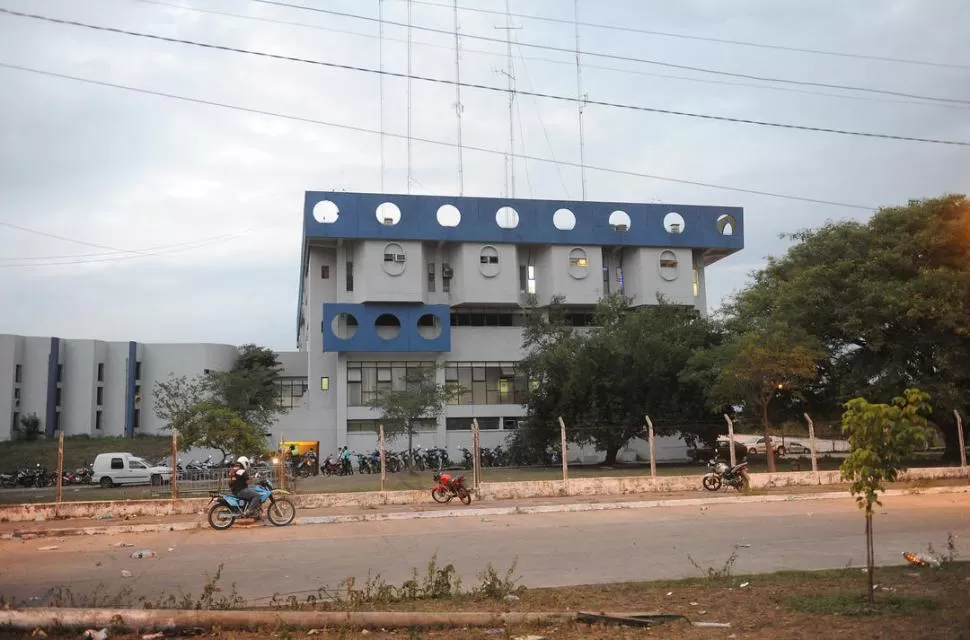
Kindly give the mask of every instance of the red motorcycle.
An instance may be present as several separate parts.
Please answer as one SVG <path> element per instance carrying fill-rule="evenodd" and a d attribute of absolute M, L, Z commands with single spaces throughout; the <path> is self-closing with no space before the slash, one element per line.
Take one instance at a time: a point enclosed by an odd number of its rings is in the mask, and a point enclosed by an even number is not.
<path fill-rule="evenodd" d="M 432 491 L 432 498 L 439 503 L 449 503 L 453 498 L 457 497 L 463 505 L 469 505 L 472 497 L 464 485 L 464 476 L 453 477 L 446 473 L 436 472 L 433 477 L 437 484 Z"/>

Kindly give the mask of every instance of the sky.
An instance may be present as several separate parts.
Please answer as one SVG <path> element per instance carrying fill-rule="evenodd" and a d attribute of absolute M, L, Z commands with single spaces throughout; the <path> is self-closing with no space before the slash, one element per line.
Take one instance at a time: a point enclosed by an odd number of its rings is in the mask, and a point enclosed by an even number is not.
<path fill-rule="evenodd" d="M 102 86 L 0 66 L 0 333 L 151 342 L 257 343 L 279 350 L 294 350 L 304 191 L 312 190 L 407 193 L 407 142 L 386 136 L 382 166 L 379 135 Z M 823 0 L 578 0 L 581 21 L 707 38 L 943 63 L 937 66 L 790 51 L 593 27 L 580 27 L 581 50 L 737 73 L 969 101 L 951 103 L 817 86 L 772 83 L 606 57 L 582 56 L 582 89 L 589 99 L 719 116 L 915 137 L 970 142 L 970 3 L 962 0 Z M 834 220 L 867 218 L 876 208 L 970 189 L 970 147 L 877 139 L 709 120 L 589 105 L 585 110 L 585 160 L 593 166 L 861 206 L 855 209 L 593 170 L 586 171 L 587 199 L 744 207 L 745 249 L 709 268 L 706 281 L 711 308 L 744 286 L 751 272 L 788 247 L 781 235 Z M 0 13 L 0 63 L 377 132 L 381 127 L 381 85 L 377 75 L 50 23 Z M 286 2 L 369 17 L 371 21 L 248 0 L 0 0 L 0 8 L 182 39 L 374 69 L 379 69 L 378 0 L 290 0 Z M 575 55 L 525 46 L 575 47 L 573 24 L 513 18 L 513 70 L 517 89 L 576 96 Z M 575 163 L 580 157 L 576 104 L 519 95 L 513 117 L 517 153 Z M 505 16 L 460 11 L 462 81 L 505 87 L 508 64 L 505 44 L 470 37 L 505 38 Z M 502 152 L 508 147 L 508 102 L 504 94 L 462 88 L 463 143 Z M 457 137 L 454 85 L 411 82 L 411 135 L 454 143 Z M 412 194 L 458 194 L 458 151 L 451 147 L 412 141 Z M 581 200 L 579 168 L 517 159 L 516 197 Z M 415 30 L 411 50 L 411 73 L 450 80 L 455 77 L 454 35 Z M 502 196 L 506 187 L 503 155 L 464 151 L 464 196 Z M 407 134 L 407 80 L 389 77 L 383 81 L 384 132 Z M 450 0 L 412 5 L 412 24 L 451 32 L 455 22 Z M 406 28 L 384 24 L 383 63 L 386 71 L 407 73 Z M 512 13 L 572 20 L 574 3 L 568 0 L 510 0 Z M 407 0 L 383 0 L 384 20 L 405 23 Z M 505 11 L 505 1 L 460 0 L 460 7 Z"/>

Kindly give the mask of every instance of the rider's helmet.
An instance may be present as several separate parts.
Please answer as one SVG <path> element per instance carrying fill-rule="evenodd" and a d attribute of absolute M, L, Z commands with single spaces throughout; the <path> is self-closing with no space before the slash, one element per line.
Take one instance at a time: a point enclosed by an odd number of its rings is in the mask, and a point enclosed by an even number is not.
<path fill-rule="evenodd" d="M 236 461 L 237 464 L 241 465 L 244 469 L 248 470 L 250 465 L 250 460 L 244 456 L 240 456 Z"/>

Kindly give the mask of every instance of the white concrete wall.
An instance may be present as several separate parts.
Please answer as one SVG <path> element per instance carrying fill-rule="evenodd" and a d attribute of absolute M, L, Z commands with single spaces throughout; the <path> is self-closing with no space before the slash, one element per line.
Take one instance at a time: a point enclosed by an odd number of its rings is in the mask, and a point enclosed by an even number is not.
<path fill-rule="evenodd" d="M 23 349 L 22 345 L 23 339 L 19 336 L 0 334 L 0 441 L 10 439 L 15 415 L 20 415 L 21 410 L 14 398 L 14 388 L 21 386 L 15 384 L 15 375 L 16 365 L 21 362 Z"/>
<path fill-rule="evenodd" d="M 603 252 L 599 247 L 577 246 L 551 246 L 534 253 L 536 270 L 536 292 L 541 304 L 548 304 L 553 296 L 560 295 L 565 296 L 567 304 L 586 305 L 594 305 L 604 296 L 602 271 L 603 263 Z M 574 249 L 585 255 L 587 262 L 586 268 L 570 266 L 570 257 Z"/>
<path fill-rule="evenodd" d="M 450 258 L 455 277 L 452 281 L 450 304 L 499 305 L 517 304 L 520 298 L 519 289 L 518 262 L 516 246 L 507 244 L 496 244 L 482 245 L 474 243 L 462 243 L 451 247 Z M 487 255 L 494 255 L 499 259 L 497 264 L 481 264 L 483 253 Z"/>
<path fill-rule="evenodd" d="M 390 242 L 369 240 L 358 243 L 354 255 L 355 281 L 354 285 L 356 302 L 423 302 L 426 285 L 426 262 L 422 242 L 410 241 L 396 241 Z M 384 255 L 386 251 L 397 254 L 401 252 L 387 248 L 395 244 L 402 250 L 405 257 L 405 263 L 384 263 Z"/>
<path fill-rule="evenodd" d="M 635 305 L 645 305 L 658 304 L 658 294 L 665 296 L 669 302 L 696 306 L 696 300 L 693 294 L 693 258 L 691 249 L 661 248 L 628 248 L 623 251 L 623 264 L 624 290 L 627 296 L 632 297 Z M 660 263 L 662 254 L 673 254 L 677 262 L 677 268 L 668 273 L 674 278 L 669 280 L 662 277 Z"/>

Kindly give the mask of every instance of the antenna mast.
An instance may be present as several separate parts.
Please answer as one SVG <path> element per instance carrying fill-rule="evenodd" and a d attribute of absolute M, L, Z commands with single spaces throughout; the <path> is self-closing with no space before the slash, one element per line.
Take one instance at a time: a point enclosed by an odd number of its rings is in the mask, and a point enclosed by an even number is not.
<path fill-rule="evenodd" d="M 407 193 L 410 194 L 412 185 L 412 35 L 412 11 L 413 5 L 412 0 L 407 0 L 407 113 Z"/>
<path fill-rule="evenodd" d="M 463 196 L 463 153 L 462 130 L 462 115 L 463 107 L 461 99 L 460 51 L 459 20 L 459 11 L 458 0 L 454 0 L 455 53 L 456 93 L 456 102 L 455 106 L 457 121 L 458 168 L 459 196 Z"/>
<path fill-rule="evenodd" d="M 584 108 L 586 97 L 583 93 L 582 88 L 582 75 L 580 47 L 579 6 L 579 0 L 574 0 L 575 55 L 576 65 L 577 91 L 578 124 L 579 132 L 580 158 L 582 198 L 585 201 L 587 197 L 586 184 L 585 151 L 584 132 Z"/>
<path fill-rule="evenodd" d="M 507 77 L 507 89 L 509 97 L 508 109 L 509 113 L 509 152 L 506 158 L 506 197 L 515 198 L 515 145 L 514 124 L 515 90 L 514 62 L 512 55 L 511 30 L 520 28 L 511 26 L 511 17 L 510 0 L 506 0 L 506 23 L 504 27 L 495 27 L 506 31 L 507 57 L 507 70 L 502 72 Z"/>
<path fill-rule="evenodd" d="M 383 46 L 383 32 L 384 28 L 383 13 L 383 0 L 377 0 L 378 4 L 379 24 L 379 66 L 380 70 L 379 79 L 379 123 L 380 157 L 381 168 L 380 175 L 380 183 L 381 193 L 386 193 L 385 188 L 385 146 L 384 123 L 384 69 Z"/>

